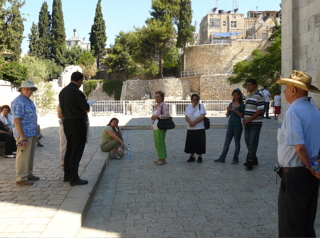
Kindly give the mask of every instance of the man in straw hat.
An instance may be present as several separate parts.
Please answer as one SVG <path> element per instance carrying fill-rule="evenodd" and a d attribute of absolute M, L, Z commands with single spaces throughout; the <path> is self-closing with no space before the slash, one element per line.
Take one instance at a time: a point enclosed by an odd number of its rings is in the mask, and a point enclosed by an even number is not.
<path fill-rule="evenodd" d="M 13 132 L 15 138 L 18 145 L 17 151 L 16 162 L 16 184 L 23 185 L 32 185 L 34 181 L 40 180 L 38 176 L 33 175 L 33 164 L 34 160 L 35 148 L 37 141 L 38 130 L 36 108 L 34 103 L 30 98 L 34 91 L 38 90 L 37 89 L 32 81 L 27 80 L 22 83 L 18 90 L 21 94 L 13 100 L 11 104 L 14 123 Z"/>
<path fill-rule="evenodd" d="M 281 78 L 276 81 L 277 84 L 285 85 L 284 94 L 287 102 L 291 104 L 286 113 L 281 128 L 278 129 L 278 158 L 279 166 L 276 170 L 282 179 L 279 192 L 278 203 L 278 215 L 279 237 L 316 237 L 314 226 L 314 221 L 316 216 L 319 187 L 319 182 L 317 176 L 320 178 L 315 171 L 310 168 L 309 163 L 312 159 L 317 161 L 320 149 L 320 128 L 318 124 L 320 120 L 320 112 L 308 100 L 308 92 L 320 93 L 319 89 L 312 85 L 311 86 L 312 78 L 304 72 L 294 70 L 291 74 L 289 78 Z"/>

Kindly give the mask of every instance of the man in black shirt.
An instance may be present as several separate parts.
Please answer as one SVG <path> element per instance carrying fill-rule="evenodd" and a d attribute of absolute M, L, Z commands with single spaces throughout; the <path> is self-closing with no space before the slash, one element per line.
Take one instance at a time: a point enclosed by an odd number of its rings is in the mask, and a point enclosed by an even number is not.
<path fill-rule="evenodd" d="M 80 179 L 78 173 L 79 164 L 82 157 L 86 141 L 88 116 L 87 115 L 90 109 L 90 107 L 86 100 L 85 96 L 79 89 L 83 82 L 83 74 L 79 72 L 74 72 L 71 76 L 71 81 L 69 85 L 62 89 L 59 95 L 59 101 L 62 112 L 64 116 L 63 127 L 64 125 L 64 130 L 67 140 L 67 147 L 65 156 L 64 171 L 64 182 L 69 182 L 71 186 L 88 184 L 87 180 Z"/>

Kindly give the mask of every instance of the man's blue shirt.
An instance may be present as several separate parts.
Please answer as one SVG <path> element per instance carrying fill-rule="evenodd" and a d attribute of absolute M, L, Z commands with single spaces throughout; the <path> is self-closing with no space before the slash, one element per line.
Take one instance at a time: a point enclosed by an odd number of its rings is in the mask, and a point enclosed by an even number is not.
<path fill-rule="evenodd" d="M 29 99 L 22 94 L 21 94 L 13 100 L 11 104 L 11 108 L 12 114 L 14 119 L 20 118 L 22 127 L 25 137 L 28 137 L 37 136 L 38 132 L 37 125 L 37 119 L 36 108 L 32 100 Z M 20 136 L 15 126 L 13 128 L 13 133 L 16 138 L 20 137 Z"/>

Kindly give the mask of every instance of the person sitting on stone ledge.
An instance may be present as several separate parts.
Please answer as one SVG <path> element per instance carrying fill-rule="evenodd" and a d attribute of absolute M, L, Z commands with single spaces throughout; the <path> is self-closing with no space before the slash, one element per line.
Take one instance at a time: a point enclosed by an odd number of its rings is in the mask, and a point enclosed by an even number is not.
<path fill-rule="evenodd" d="M 4 141 L 5 143 L 5 153 L 4 157 L 7 158 L 14 158 L 16 157 L 14 153 L 16 152 L 16 148 L 17 149 L 15 140 L 12 135 L 10 135 L 8 127 L 5 126 L 1 120 L 0 123 L 0 141 Z"/>

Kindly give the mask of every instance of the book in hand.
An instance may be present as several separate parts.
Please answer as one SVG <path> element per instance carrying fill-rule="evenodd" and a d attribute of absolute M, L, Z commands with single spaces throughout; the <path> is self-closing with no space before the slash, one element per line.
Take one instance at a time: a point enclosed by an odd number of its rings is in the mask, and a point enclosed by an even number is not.
<path fill-rule="evenodd" d="M 96 99 L 92 100 L 90 100 L 86 102 L 90 105 L 88 106 L 91 106 L 98 100 Z"/>

